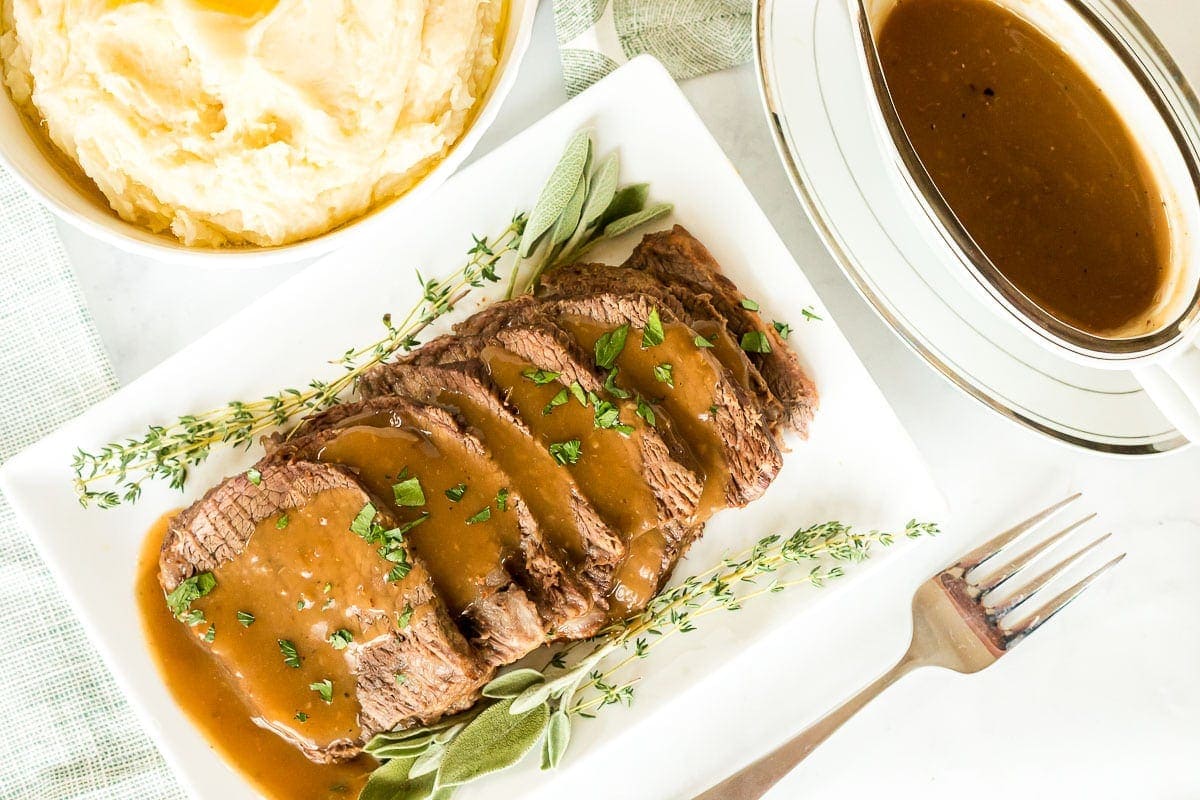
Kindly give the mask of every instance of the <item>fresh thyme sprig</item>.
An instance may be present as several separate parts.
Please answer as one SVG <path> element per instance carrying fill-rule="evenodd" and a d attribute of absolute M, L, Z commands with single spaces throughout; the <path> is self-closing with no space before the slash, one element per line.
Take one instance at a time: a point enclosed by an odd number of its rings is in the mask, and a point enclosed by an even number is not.
<path fill-rule="evenodd" d="M 558 766 L 569 744 L 573 717 L 589 718 L 605 706 L 632 703 L 637 678 L 618 678 L 631 664 L 647 657 L 657 645 L 674 635 L 695 631 L 697 621 L 717 611 L 736 611 L 751 599 L 799 585 L 821 586 L 845 574 L 845 565 L 867 560 L 875 546 L 891 546 L 896 536 L 876 530 L 860 533 L 839 522 L 828 522 L 799 530 L 787 537 L 765 536 L 748 549 L 658 594 L 643 611 L 610 625 L 590 640 L 573 643 L 557 651 L 541 669 L 519 668 L 501 674 L 483 689 L 485 698 L 474 709 L 431 726 L 379 734 L 367 745 L 367 751 L 386 763 L 374 772 L 358 800 L 446 800 L 457 787 L 516 764 L 540 742 L 542 769 Z M 912 539 L 938 533 L 937 525 L 910 520 L 902 534 Z"/>
<path fill-rule="evenodd" d="M 500 281 L 496 270 L 505 256 L 516 251 L 528 217 L 517 213 L 502 232 L 490 238 L 475 236 L 465 264 L 448 277 L 440 280 L 419 278 L 423 298 L 398 325 L 388 313 L 382 319 L 386 334 L 367 347 L 348 350 L 333 362 L 343 368 L 343 373 L 329 381 L 313 380 L 303 389 L 285 389 L 254 402 L 232 401 L 222 408 L 178 418 L 174 424 L 149 426 L 142 438 L 108 444 L 92 454 L 79 448 L 73 460 L 76 490 L 82 504 L 110 508 L 122 502 L 136 502 L 146 481 L 163 480 L 176 490 L 184 486 L 190 468 L 204 462 L 217 445 L 250 446 L 259 435 L 286 423 L 297 415 L 319 411 L 336 403 L 364 372 L 402 350 L 407 351 L 419 344 L 418 335 L 434 320 L 453 309 L 471 289 Z M 114 484 L 120 489 L 98 488 Z"/>
<path fill-rule="evenodd" d="M 141 437 L 107 444 L 92 453 L 78 448 L 72 462 L 76 493 L 82 505 L 106 508 L 137 502 L 147 481 L 164 481 L 175 489 L 183 489 L 190 472 L 220 446 L 249 447 L 262 435 L 303 415 L 323 410 L 343 399 L 368 369 L 418 345 L 418 336 L 433 322 L 451 311 L 475 289 L 502 281 L 501 270 L 510 269 L 508 293 L 532 291 L 543 272 L 578 258 L 599 242 L 616 237 L 664 216 L 672 210 L 669 204 L 646 205 L 648 194 L 646 184 L 618 187 L 619 160 L 614 152 L 589 173 L 593 147 L 590 136 L 584 131 L 574 135 L 531 212 L 515 214 L 504 231 L 488 238 L 473 234 L 465 265 L 443 279 L 427 279 L 417 273 L 423 297 L 399 323 L 388 313 L 382 317 L 386 335 L 366 347 L 350 348 L 332 363 L 343 368 L 342 373 L 331 380 L 311 380 L 304 389 L 287 388 L 252 402 L 234 401 L 214 410 L 179 417 L 171 424 L 149 426 Z"/>

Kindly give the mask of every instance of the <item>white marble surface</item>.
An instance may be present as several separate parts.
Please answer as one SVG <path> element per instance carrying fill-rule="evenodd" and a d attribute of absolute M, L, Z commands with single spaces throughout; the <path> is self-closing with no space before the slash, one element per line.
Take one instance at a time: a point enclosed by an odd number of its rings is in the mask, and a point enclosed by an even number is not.
<path fill-rule="evenodd" d="M 777 729 L 781 740 L 870 679 L 898 656 L 907 641 L 908 598 L 919 580 L 992 530 L 1074 490 L 1083 490 L 1087 506 L 1101 513 L 1094 530 L 1112 530 L 1116 546 L 1131 554 L 1116 574 L 995 668 L 970 678 L 932 671 L 911 676 L 859 715 L 778 788 L 772 797 L 895 796 L 1200 798 L 1200 631 L 1195 617 L 1200 608 L 1200 448 L 1154 460 L 1122 461 L 1069 449 L 1005 421 L 950 386 L 899 342 L 855 293 L 823 249 L 787 184 L 761 114 L 752 70 L 745 67 L 688 82 L 685 90 L 756 196 L 929 461 L 952 507 L 946 532 L 848 603 L 825 605 L 805 625 L 812 645 L 788 665 L 747 657 L 739 669 L 717 677 L 724 700 L 683 702 L 677 718 L 657 731 L 640 731 L 661 758 L 701 760 L 705 752 L 673 753 L 669 743 L 670 723 L 713 726 L 712 748 L 737 748 L 736 730 L 722 729 L 721 707 L 762 708 L 761 723 Z M 171 267 L 132 258 L 64 227 L 62 233 L 118 376 L 126 383 L 303 267 L 292 265 L 239 272 Z M 517 86 L 479 150 L 484 152 L 564 101 L 549 4 L 545 3 Z M 1194 75 L 1200 78 L 1200 12 L 1192 1 L 1142 0 L 1148 13 Z M 679 786 L 680 798 L 703 787 Z"/>

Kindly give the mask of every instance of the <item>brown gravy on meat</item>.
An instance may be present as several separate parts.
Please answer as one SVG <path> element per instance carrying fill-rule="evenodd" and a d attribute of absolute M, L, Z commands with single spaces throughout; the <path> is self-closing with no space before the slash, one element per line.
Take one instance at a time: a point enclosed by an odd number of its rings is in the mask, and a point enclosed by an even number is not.
<path fill-rule="evenodd" d="M 162 517 L 147 533 L 140 556 L 135 592 L 145 638 L 163 680 L 176 703 L 226 761 L 235 767 L 267 797 L 295 800 L 341 800 L 356 797 L 377 763 L 365 755 L 343 764 L 321 765 L 308 760 L 299 749 L 253 720 L 261 713 L 249 704 L 243 689 L 216 659 L 196 631 L 176 620 L 166 605 L 158 580 L 160 547 L 174 511 Z M 228 620 L 214 615 L 218 625 L 217 637 L 243 629 L 234 617 Z M 267 655 L 277 656 L 281 673 L 285 668 L 277 646 L 273 641 Z M 304 687 L 305 694 L 317 696 Z"/>
<path fill-rule="evenodd" d="M 559 463 L 569 469 L 602 516 L 621 535 L 632 538 L 656 525 L 658 517 L 656 502 L 644 478 L 640 448 L 636 438 L 644 424 L 627 402 L 616 401 L 621 423 L 633 427 L 633 433 L 626 437 L 615 430 L 596 427 L 593 407 L 585 407 L 556 379 L 540 385 L 525 373 L 535 373 L 539 367 L 498 348 L 484 349 L 482 357 L 496 383 L 539 441 L 551 452 L 551 446 L 578 442 L 578 456 L 572 463 L 570 451 L 560 451 Z M 567 400 L 556 405 L 550 405 L 564 391 L 568 392 Z"/>
<path fill-rule="evenodd" d="M 883 23 L 878 45 L 886 79 L 904 128 L 932 179 L 958 218 L 1001 273 L 1049 314 L 1084 331 L 1100 335 L 1126 336 L 1146 332 L 1160 300 L 1170 261 L 1169 230 L 1161 194 L 1128 127 L 1100 88 L 1057 44 L 1028 22 L 989 0 L 901 0 Z"/>
<path fill-rule="evenodd" d="M 351 467 L 376 497 L 394 498 L 393 487 L 402 476 L 418 479 L 426 502 L 418 506 L 392 506 L 401 524 L 422 521 L 403 535 L 426 566 L 452 615 L 462 614 L 502 578 L 498 573 L 519 547 L 520 533 L 516 515 L 506 502 L 501 510 L 502 494 L 508 490 L 482 455 L 471 453 L 462 443 L 443 432 L 424 431 L 406 425 L 406 420 L 386 413 L 355 421 L 322 449 L 319 460 Z M 445 493 L 462 484 L 466 487 L 460 499 L 454 500 Z"/>
<path fill-rule="evenodd" d="M 687 446 L 693 461 L 692 466 L 704 477 L 704 491 L 697 516 L 704 520 L 724 504 L 728 475 L 723 446 L 713 424 L 713 387 L 719 379 L 720 363 L 694 343 L 695 332 L 681 323 L 665 323 L 663 327 L 663 342 L 644 348 L 642 329 L 631 329 L 624 347 L 616 360 L 618 386 L 639 396 L 665 414 L 660 425 L 670 424 L 676 437 Z M 593 321 L 578 317 L 566 317 L 558 321 L 586 351 L 591 352 L 599 338 L 612 328 Z"/>
<path fill-rule="evenodd" d="M 384 411 L 346 418 L 321 442 L 315 460 L 349 467 L 372 495 L 386 502 L 420 563 L 403 582 L 429 579 L 453 615 L 462 615 L 504 577 L 504 567 L 520 552 L 522 531 L 514 498 L 520 496 L 560 550 L 576 561 L 586 556 L 570 506 L 571 478 L 627 545 L 608 597 L 611 619 L 644 607 L 658 588 L 671 549 L 659 525 L 660 508 L 644 472 L 641 446 L 650 426 L 681 445 L 705 479 L 704 499 L 689 524 L 698 525 L 723 506 L 728 474 L 721 445 L 711 426 L 714 391 L 725 358 L 742 368 L 730 370 L 736 380 L 748 382 L 747 368 L 735 341 L 721 329 L 706 331 L 715 347 L 699 348 L 694 331 L 679 323 L 667 323 L 661 344 L 642 347 L 642 330 L 631 329 L 608 388 L 589 394 L 498 346 L 485 349 L 481 359 L 532 436 L 525 436 L 482 404 L 446 389 L 441 397 L 488 446 L 482 453 L 454 428 L 441 428 L 415 410 Z M 356 796 L 376 762 L 365 755 L 345 764 L 313 764 L 287 738 L 314 747 L 360 736 L 359 705 L 346 650 L 334 647 L 330 637 L 339 633 L 362 642 L 385 630 L 405 606 L 403 584 L 389 581 L 390 563 L 349 529 L 362 508 L 362 496 L 352 489 L 328 489 L 299 507 L 259 522 L 242 553 L 213 570 L 217 588 L 190 604 L 203 617 L 190 626 L 171 616 L 158 583 L 159 549 L 170 519 L 166 517 L 149 532 L 139 567 L 138 600 L 149 644 L 172 695 L 214 746 L 267 796 L 281 800 L 329 800 Z M 562 321 L 563 327 L 588 351 L 611 328 L 582 318 Z M 402 501 L 398 485 L 416 479 L 421 496 Z M 280 639 L 295 647 L 294 666 L 280 647 Z M 551 446 L 578 440 L 578 450 L 566 453 Z M 312 687 L 329 680 L 328 700 Z M 600 425 L 602 408 L 616 416 Z"/>

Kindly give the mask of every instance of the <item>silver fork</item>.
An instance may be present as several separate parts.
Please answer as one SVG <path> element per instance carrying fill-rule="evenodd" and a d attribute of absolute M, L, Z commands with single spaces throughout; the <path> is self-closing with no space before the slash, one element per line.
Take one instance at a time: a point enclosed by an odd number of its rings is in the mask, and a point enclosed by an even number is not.
<path fill-rule="evenodd" d="M 1126 557 L 1119 555 L 1049 601 L 1015 628 L 1004 625 L 1003 620 L 1070 566 L 1110 537 L 1107 533 L 1036 576 L 1009 597 L 991 605 L 987 597 L 1095 515 L 1089 514 L 1015 557 L 983 579 L 976 571 L 1081 495 L 1075 494 L 1013 527 L 968 554 L 920 585 L 913 599 L 913 637 L 907 652 L 893 668 L 794 738 L 694 799 L 699 800 L 753 800 L 762 796 L 852 716 L 902 676 L 919 667 L 937 666 L 968 674 L 978 672 L 995 662 L 1065 607 L 1102 574 Z"/>

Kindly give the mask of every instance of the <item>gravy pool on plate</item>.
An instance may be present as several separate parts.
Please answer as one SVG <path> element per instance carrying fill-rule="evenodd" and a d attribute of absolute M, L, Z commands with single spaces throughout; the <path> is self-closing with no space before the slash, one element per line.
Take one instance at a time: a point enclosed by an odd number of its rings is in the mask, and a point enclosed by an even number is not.
<path fill-rule="evenodd" d="M 1132 134 L 1102 90 L 1057 44 L 1028 22 L 989 0 L 901 0 L 884 22 L 877 41 L 887 83 L 909 139 L 951 209 L 1000 272 L 1050 315 L 1089 333 L 1110 337 L 1142 333 L 1160 299 L 1170 258 L 1169 229 L 1161 197 Z"/>

